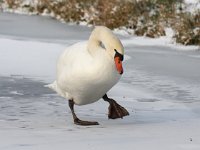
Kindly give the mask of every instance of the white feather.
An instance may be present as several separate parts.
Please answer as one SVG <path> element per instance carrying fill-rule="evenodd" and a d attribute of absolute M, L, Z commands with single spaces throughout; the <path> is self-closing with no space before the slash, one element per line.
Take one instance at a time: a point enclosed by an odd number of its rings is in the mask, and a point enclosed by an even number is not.
<path fill-rule="evenodd" d="M 121 76 L 117 71 L 114 62 L 114 51 L 113 47 L 123 53 L 123 47 L 121 43 L 108 28 L 104 27 L 96 27 L 92 33 L 89 40 L 89 41 L 77 43 L 67 48 L 64 52 L 60 57 L 57 64 L 57 79 L 51 84 L 47 86 L 56 91 L 58 94 L 67 99 L 72 99 L 78 105 L 82 105 L 92 103 L 100 99 L 105 94 L 117 83 Z M 101 41 L 105 45 L 106 49 L 101 46 Z M 95 37 L 95 39 L 91 38 L 91 37 Z M 103 40 L 106 39 L 106 42 Z M 103 36 L 106 35 L 106 37 Z"/>

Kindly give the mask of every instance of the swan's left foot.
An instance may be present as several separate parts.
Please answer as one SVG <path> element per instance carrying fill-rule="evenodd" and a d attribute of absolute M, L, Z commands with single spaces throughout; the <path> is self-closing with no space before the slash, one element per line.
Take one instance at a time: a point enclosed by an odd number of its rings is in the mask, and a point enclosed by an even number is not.
<path fill-rule="evenodd" d="M 108 118 L 111 119 L 123 118 L 125 116 L 129 115 L 129 112 L 123 107 L 118 104 L 115 100 L 108 98 L 106 94 L 103 96 L 103 98 L 104 100 L 108 102 L 109 102 L 110 105 L 108 109 L 109 109 Z"/>
<path fill-rule="evenodd" d="M 129 113 L 125 108 L 118 104 L 115 100 L 111 99 L 110 98 L 111 102 L 110 105 L 108 109 L 109 109 L 108 118 L 111 119 L 123 118 L 125 116 L 129 115 Z"/>

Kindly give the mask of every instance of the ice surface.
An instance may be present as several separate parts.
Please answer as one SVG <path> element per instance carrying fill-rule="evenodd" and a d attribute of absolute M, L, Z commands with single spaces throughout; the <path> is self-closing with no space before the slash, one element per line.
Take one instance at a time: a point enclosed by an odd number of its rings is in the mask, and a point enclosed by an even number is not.
<path fill-rule="evenodd" d="M 119 150 L 123 149 L 128 150 L 200 150 L 200 144 L 200 58 L 200 52 L 188 47 L 188 51 L 176 48 L 167 43 L 160 44 L 159 40 L 152 40 L 151 44 L 147 43 L 145 38 L 132 38 L 120 36 L 125 47 L 126 57 L 124 64 L 124 68 L 125 72 L 121 80 L 107 95 L 115 99 L 130 112 L 130 116 L 123 118 L 125 119 L 111 120 L 107 119 L 107 111 L 108 104 L 102 100 L 89 105 L 75 107 L 77 114 L 81 119 L 98 121 L 101 125 L 92 127 L 83 127 L 74 125 L 72 121 L 72 117 L 66 100 L 60 97 L 55 93 L 49 89 L 44 87 L 44 85 L 53 81 L 55 77 L 56 60 L 65 47 L 75 42 L 86 40 L 90 34 L 91 28 L 72 26 L 56 22 L 52 19 L 33 16 L 22 16 L 11 14 L 0 14 L 0 107 L 0 150 L 57 150 L 75 149 L 100 150 L 104 149 Z"/>
<path fill-rule="evenodd" d="M 43 18 L 36 16 L 32 15 L 30 20 L 29 18 L 30 16 L 25 15 L 21 15 L 6 13 L 0 13 L 0 20 L 1 18 L 0 26 L 1 34 L 9 36 L 13 36 L 19 39 L 25 37 L 27 41 L 27 39 L 44 40 L 48 40 L 48 41 L 52 40 L 52 42 L 54 41 L 58 41 L 63 40 L 61 41 L 66 41 L 66 39 L 71 40 L 77 40 L 77 36 L 79 40 L 82 40 L 89 36 L 89 33 L 90 29 L 86 27 L 79 28 L 79 26 L 75 25 L 69 25 L 62 23 L 57 22 L 56 20 L 49 17 L 43 17 Z M 79 32 L 76 31 L 78 30 Z M 81 32 L 82 34 L 79 33 Z"/>

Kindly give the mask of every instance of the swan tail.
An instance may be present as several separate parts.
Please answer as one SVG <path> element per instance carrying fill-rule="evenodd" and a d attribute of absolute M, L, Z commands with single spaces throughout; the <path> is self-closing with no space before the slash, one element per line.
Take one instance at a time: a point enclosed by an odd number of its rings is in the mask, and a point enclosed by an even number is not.
<path fill-rule="evenodd" d="M 68 98 L 68 93 L 63 93 L 58 86 L 56 81 L 53 82 L 53 83 L 46 85 L 43 87 L 47 87 L 58 93 L 59 95 L 65 98 Z"/>
<path fill-rule="evenodd" d="M 57 91 L 57 82 L 55 80 L 53 83 L 46 85 L 43 86 L 46 87 L 47 87 L 55 91 Z"/>

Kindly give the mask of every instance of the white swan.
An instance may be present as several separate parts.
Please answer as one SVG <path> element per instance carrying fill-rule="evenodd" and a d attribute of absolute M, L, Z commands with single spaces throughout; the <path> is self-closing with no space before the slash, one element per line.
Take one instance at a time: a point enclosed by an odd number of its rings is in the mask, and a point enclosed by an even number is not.
<path fill-rule="evenodd" d="M 119 80 L 123 71 L 122 64 L 124 52 L 123 46 L 118 38 L 107 27 L 97 26 L 92 32 L 88 41 L 84 42 L 77 43 L 67 48 L 64 52 L 60 57 L 57 64 L 57 76 L 56 81 L 48 86 L 56 91 L 59 95 L 69 100 L 69 105 L 72 112 L 75 124 L 82 125 L 97 125 L 99 122 L 95 122 L 83 121 L 78 119 L 74 111 L 74 104 L 79 105 L 83 105 L 92 103 L 102 98 L 110 103 L 109 109 L 109 113 L 108 117 L 113 119 L 122 117 L 128 115 L 128 113 L 125 108 L 122 107 L 118 104 L 112 99 L 108 98 L 106 94 Z"/>

